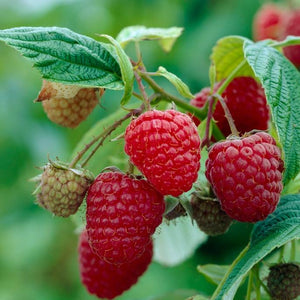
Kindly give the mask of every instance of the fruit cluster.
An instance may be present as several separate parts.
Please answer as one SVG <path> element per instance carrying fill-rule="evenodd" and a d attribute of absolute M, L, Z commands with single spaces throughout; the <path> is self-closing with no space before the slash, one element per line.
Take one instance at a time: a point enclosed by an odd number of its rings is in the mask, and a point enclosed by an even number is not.
<path fill-rule="evenodd" d="M 38 204 L 58 216 L 67 217 L 75 213 L 86 196 L 86 225 L 81 235 L 79 245 L 79 256 L 81 280 L 89 292 L 101 298 L 112 299 L 131 287 L 146 270 L 152 259 L 153 249 L 153 234 L 162 221 L 165 210 L 164 196 L 168 195 L 179 198 L 179 204 L 164 217 L 168 220 L 187 215 L 186 208 L 180 204 L 180 195 L 191 190 L 198 177 L 202 146 L 197 129 L 200 120 L 188 114 L 172 109 L 164 111 L 150 109 L 144 112 L 140 111 L 137 118 L 133 118 L 124 134 L 124 151 L 129 157 L 131 166 L 137 168 L 141 174 L 125 173 L 115 168 L 107 168 L 94 179 L 90 172 L 81 168 L 59 162 L 50 162 L 43 168 L 43 173 L 34 179 L 39 183 L 36 191 Z M 228 139 L 216 142 L 212 137 L 208 155 L 205 174 L 210 185 L 210 193 L 206 196 L 201 192 L 192 193 L 189 215 L 195 220 L 201 230 L 210 235 L 224 234 L 234 219 L 243 222 L 256 222 L 264 219 L 275 210 L 282 188 L 281 182 L 283 167 L 280 151 L 274 140 L 268 133 L 260 131 L 249 133 L 252 129 L 267 130 L 270 119 L 269 109 L 263 89 L 257 81 L 250 77 L 236 77 L 229 84 L 221 95 L 234 123 L 242 135 L 230 136 L 230 128 L 224 108 L 218 101 L 212 116 L 220 130 Z M 95 104 L 95 90 L 82 89 L 74 86 L 45 82 L 38 99 L 52 107 L 52 115 L 64 116 L 64 127 L 71 120 L 77 124 L 83 121 L 79 107 Z M 205 88 L 191 101 L 192 105 L 203 107 L 211 96 L 211 89 Z M 215 85 L 215 92 L 222 83 Z M 79 95 L 86 95 L 85 100 Z"/>
<path fill-rule="evenodd" d="M 253 23 L 253 35 L 255 40 L 258 41 L 266 39 L 283 40 L 289 35 L 296 36 L 300 36 L 300 9 L 291 9 L 282 5 L 274 3 L 267 3 L 260 8 L 255 17 Z M 292 45 L 290 46 L 284 47 L 283 51 L 285 56 L 298 68 L 300 68 L 300 45 Z"/>

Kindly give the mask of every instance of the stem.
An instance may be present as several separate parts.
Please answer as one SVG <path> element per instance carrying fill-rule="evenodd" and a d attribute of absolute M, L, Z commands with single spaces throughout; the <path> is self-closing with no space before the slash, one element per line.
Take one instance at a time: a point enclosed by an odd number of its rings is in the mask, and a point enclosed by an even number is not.
<path fill-rule="evenodd" d="M 253 271 L 251 270 L 249 274 L 248 281 L 247 292 L 246 299 L 244 300 L 251 300 L 251 294 L 253 282 Z"/>
<path fill-rule="evenodd" d="M 209 95 L 208 101 L 209 105 L 208 108 L 207 119 L 206 124 L 205 135 L 202 141 L 201 148 L 203 149 L 204 146 L 209 144 L 210 140 L 209 132 L 211 119 L 212 119 L 213 109 L 215 100 L 214 97 L 210 96 Z"/>
<path fill-rule="evenodd" d="M 76 155 L 69 165 L 69 168 L 72 168 L 76 166 L 76 165 L 87 151 L 98 141 L 100 141 L 99 142 L 90 154 L 81 165 L 82 167 L 86 165 L 89 160 L 95 153 L 109 135 L 116 129 L 126 120 L 135 115 L 139 115 L 144 109 L 144 105 L 143 103 L 140 107 L 140 108 L 132 110 L 123 117 L 115 122 L 101 133 L 98 136 L 94 137 L 90 143 L 86 144 L 84 148 Z"/>
<path fill-rule="evenodd" d="M 257 265 L 254 268 L 254 273 L 253 273 L 255 277 L 255 278 L 263 289 L 264 289 L 267 294 L 269 295 L 269 291 L 267 287 L 260 278 L 259 275 L 259 269 Z M 260 290 L 259 293 L 260 295 Z"/>
<path fill-rule="evenodd" d="M 282 247 L 281 245 L 278 261 L 279 263 L 283 261 L 285 249 L 286 244 L 285 246 L 285 243 Z"/>
<path fill-rule="evenodd" d="M 212 96 L 215 96 L 219 101 L 222 106 L 223 109 L 225 113 L 225 116 L 229 124 L 231 132 L 236 136 L 239 136 L 239 133 L 234 123 L 234 121 L 226 103 L 222 96 L 219 95 L 219 94 L 215 94 Z"/>
<path fill-rule="evenodd" d="M 226 273 L 213 294 L 210 300 L 215 300 L 218 295 L 220 292 L 222 288 L 228 277 L 232 271 L 233 269 L 246 253 L 248 250 L 250 245 L 249 242 L 245 248 L 244 248 L 233 262 Z"/>
<path fill-rule="evenodd" d="M 291 241 L 291 250 L 290 257 L 290 261 L 294 261 L 296 260 L 296 256 L 297 240 L 295 239 Z"/>
<path fill-rule="evenodd" d="M 132 94 L 134 96 L 140 100 L 144 101 L 143 100 L 143 97 L 137 93 L 133 91 Z"/>
<path fill-rule="evenodd" d="M 216 94 L 217 94 L 221 95 L 224 91 L 228 85 L 236 75 L 242 68 L 246 64 L 246 60 L 244 59 L 229 75 L 223 82 L 216 92 Z"/>
<path fill-rule="evenodd" d="M 138 84 L 138 86 L 142 94 L 143 100 L 145 104 L 146 108 L 148 111 L 151 110 L 150 102 L 145 90 L 145 88 L 142 82 L 142 79 L 136 71 L 134 71 L 134 73 L 136 80 Z"/>
<path fill-rule="evenodd" d="M 147 72 L 139 71 L 139 76 L 143 79 L 148 83 L 158 96 L 156 99 L 168 101 L 166 102 L 173 102 L 178 106 L 192 113 L 193 114 L 201 120 L 205 119 L 206 117 L 206 110 L 204 109 L 200 109 L 177 97 L 167 92 L 161 87 L 149 76 Z"/>

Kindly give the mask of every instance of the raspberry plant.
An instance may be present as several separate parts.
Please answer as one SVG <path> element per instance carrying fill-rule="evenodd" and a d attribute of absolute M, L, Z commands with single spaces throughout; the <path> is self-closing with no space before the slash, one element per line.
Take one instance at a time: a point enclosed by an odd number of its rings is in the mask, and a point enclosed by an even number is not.
<path fill-rule="evenodd" d="M 291 251 L 290 260 L 294 261 L 297 240 L 300 236 L 300 77 L 295 60 L 289 61 L 284 55 L 289 47 L 300 47 L 300 37 L 290 36 L 279 38 L 277 32 L 278 20 L 270 21 L 258 20 L 254 26 L 269 26 L 273 28 L 256 28 L 255 38 L 264 40 L 255 42 L 241 36 L 227 36 L 216 42 L 211 54 L 211 66 L 208 72 L 211 84 L 205 91 L 205 98 L 200 105 L 195 105 L 195 96 L 180 78 L 163 67 L 148 72 L 139 45 L 146 40 L 157 40 L 164 51 L 171 51 L 173 44 L 182 33 L 182 28 L 147 28 L 143 26 L 132 26 L 123 29 L 116 38 L 103 34 L 93 38 L 81 35 L 65 28 L 51 27 L 23 27 L 0 30 L 0 40 L 17 50 L 39 70 L 43 79 L 43 88 L 36 100 L 41 101 L 49 119 L 63 126 L 72 127 L 80 125 L 102 97 L 106 97 L 105 90 L 123 90 L 119 109 L 90 129 L 78 144 L 68 162 L 49 162 L 50 170 L 37 178 L 41 185 L 37 193 L 37 199 L 41 206 L 59 215 L 66 216 L 75 213 L 79 205 L 84 202 L 73 219 L 81 232 L 79 247 L 79 267 L 82 282 L 89 292 L 99 297 L 114 298 L 135 284 L 147 268 L 152 258 L 152 246 L 157 247 L 154 232 L 161 222 L 172 222 L 178 218 L 195 218 L 195 211 L 201 209 L 193 199 L 200 197 L 203 201 L 211 201 L 228 221 L 225 232 L 232 220 L 254 223 L 250 241 L 230 266 L 206 265 L 198 267 L 199 272 L 217 285 L 214 294 L 204 296 L 199 286 L 199 294 L 188 299 L 234 299 L 236 292 L 247 277 L 248 284 L 246 299 L 267 299 L 271 297 L 261 272 L 264 268 L 263 261 L 267 256 L 276 253 L 280 263 L 289 244 Z M 238 85 L 238 96 L 251 98 L 247 105 L 239 101 L 231 108 L 226 89 L 241 78 L 250 78 L 251 85 Z M 176 90 L 167 91 L 157 82 L 156 77 L 166 78 Z M 217 219 L 215 209 L 208 208 L 202 215 L 210 222 Z M 237 131 L 239 115 L 245 123 L 246 133 Z M 135 43 L 136 55 L 128 55 L 126 45 Z M 229 127 L 225 133 L 218 122 L 221 118 Z M 79 195 L 79 199 L 71 209 L 67 207 Z M 116 278 L 123 282 L 124 286 L 115 285 Z M 261 117 L 262 98 L 264 120 L 255 119 Z M 94 181 L 90 169 L 98 174 Z M 259 94 L 259 101 L 250 97 L 255 94 Z M 258 124 L 264 121 L 263 127 L 249 124 Z M 279 41 L 268 39 L 278 37 Z M 84 180 L 84 189 L 80 184 Z"/>

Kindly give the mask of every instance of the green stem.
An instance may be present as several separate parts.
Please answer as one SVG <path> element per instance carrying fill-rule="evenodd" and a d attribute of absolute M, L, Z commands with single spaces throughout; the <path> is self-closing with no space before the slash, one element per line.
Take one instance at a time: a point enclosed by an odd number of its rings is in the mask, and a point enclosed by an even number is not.
<path fill-rule="evenodd" d="M 149 76 L 147 72 L 144 72 L 140 71 L 139 74 L 141 77 L 143 79 L 148 83 L 158 96 L 155 100 L 163 100 L 169 102 L 173 102 L 178 106 L 184 109 L 193 114 L 201 120 L 205 119 L 206 117 L 206 109 L 200 109 L 192 105 L 178 97 L 175 96 L 167 92 L 161 87 Z"/>
<path fill-rule="evenodd" d="M 243 68 L 246 63 L 246 60 L 244 59 L 229 75 L 222 83 L 221 85 L 215 93 L 221 95 L 229 84 L 240 70 Z"/>
<path fill-rule="evenodd" d="M 279 254 L 278 262 L 281 263 L 282 262 L 284 258 L 285 248 L 285 244 L 282 246 L 281 246 Z"/>
<path fill-rule="evenodd" d="M 234 268 L 237 264 L 243 257 L 245 255 L 249 248 L 250 244 L 246 244 L 248 245 L 244 248 L 233 262 L 227 271 L 223 278 L 219 284 L 217 288 L 214 292 L 210 300 L 215 300 L 218 295 L 220 292 L 227 279 L 231 273 Z"/>
<path fill-rule="evenodd" d="M 254 268 L 254 275 L 256 280 L 259 284 L 259 286 L 261 286 L 265 291 L 269 296 L 269 291 L 267 287 L 260 278 L 259 275 L 259 269 L 257 265 Z M 260 290 L 259 293 L 260 295 Z"/>
<path fill-rule="evenodd" d="M 291 248 L 290 261 L 296 261 L 296 257 L 297 243 L 297 239 L 295 239 L 291 241 Z"/>
<path fill-rule="evenodd" d="M 247 292 L 246 299 L 244 300 L 251 300 L 251 294 L 253 282 L 253 271 L 251 270 L 249 274 L 248 281 Z"/>

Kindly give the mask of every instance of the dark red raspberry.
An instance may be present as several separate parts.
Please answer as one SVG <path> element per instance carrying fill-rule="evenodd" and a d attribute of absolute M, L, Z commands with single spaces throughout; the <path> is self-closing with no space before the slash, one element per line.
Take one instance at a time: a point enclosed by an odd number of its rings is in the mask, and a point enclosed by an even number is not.
<path fill-rule="evenodd" d="M 86 212 L 87 228 L 90 244 L 96 254 L 109 263 L 117 264 L 126 263 L 134 260 L 143 254 L 147 246 L 151 241 L 151 236 L 154 232 L 156 228 L 162 221 L 162 216 L 165 208 L 164 197 L 158 192 L 145 180 L 138 180 L 120 172 L 106 172 L 99 175 L 90 187 L 87 194 L 87 208 Z"/>
<path fill-rule="evenodd" d="M 285 19 L 286 12 L 283 8 L 276 4 L 272 3 L 267 3 L 260 8 L 256 14 L 253 21 L 253 36 L 255 41 L 267 39 L 271 39 L 278 40 L 281 35 L 281 33 Z"/>
<path fill-rule="evenodd" d="M 267 286 L 271 295 L 273 300 L 292 300 L 297 298 L 300 294 L 300 265 L 295 263 L 281 263 L 283 264 L 278 264 L 271 267 L 267 280 Z"/>
<path fill-rule="evenodd" d="M 254 129 L 261 130 L 265 130 L 268 128 L 269 116 L 269 110 L 263 88 L 260 84 L 251 77 L 235 77 L 230 83 L 222 94 L 222 96 L 231 114 L 238 131 L 242 133 L 248 132 Z M 228 122 L 221 104 L 217 102 L 213 117 L 224 136 L 228 136 L 231 132 Z M 209 94 L 210 88 L 204 88 L 195 98 L 191 100 L 191 104 L 196 106 L 202 108 L 207 100 Z M 216 91 L 220 84 L 219 82 L 214 89 Z"/>
<path fill-rule="evenodd" d="M 282 38 L 286 38 L 289 35 L 300 36 L 300 9 L 293 11 L 290 12 L 285 25 L 283 34 Z M 284 48 L 284 53 L 287 58 L 298 68 L 300 68 L 300 45 L 292 45 L 294 46 L 289 46 Z"/>
<path fill-rule="evenodd" d="M 281 181 L 282 177 L 282 163 L 280 150 L 276 145 L 275 140 L 268 134 L 264 132 L 259 132 L 245 138 L 228 140 L 214 144 L 210 150 L 208 158 L 206 162 L 206 177 L 211 184 L 215 194 L 220 201 L 223 210 L 232 218 L 242 222 L 255 222 L 265 219 L 268 215 L 274 211 L 278 203 L 283 186 Z"/>
<path fill-rule="evenodd" d="M 200 230 L 201 230 L 208 235 L 213 236 L 224 234 L 229 228 L 232 223 L 232 219 L 222 210 L 219 201 L 211 199 L 202 199 L 194 195 L 193 195 L 191 199 L 192 217 L 196 222 Z"/>
<path fill-rule="evenodd" d="M 79 248 L 78 247 L 79 255 L 79 260 L 81 281 L 90 293 L 95 295 L 100 298 L 112 299 L 121 294 L 135 284 L 140 276 L 146 271 L 152 259 L 153 251 L 153 247 L 152 242 L 149 243 L 141 256 L 130 263 L 125 263 L 121 265 L 114 265 L 106 262 L 96 255 L 92 250 L 88 242 L 88 238 L 87 231 L 83 231 L 80 237 Z"/>
<path fill-rule="evenodd" d="M 155 110 L 146 112 L 130 123 L 125 132 L 125 152 L 129 155 L 132 162 L 145 176 L 149 181 L 158 191 L 164 195 L 169 195 L 178 196 L 184 192 L 189 191 L 197 178 L 200 165 L 200 139 L 195 125 L 190 117 L 183 113 L 173 110 L 162 111 Z"/>

